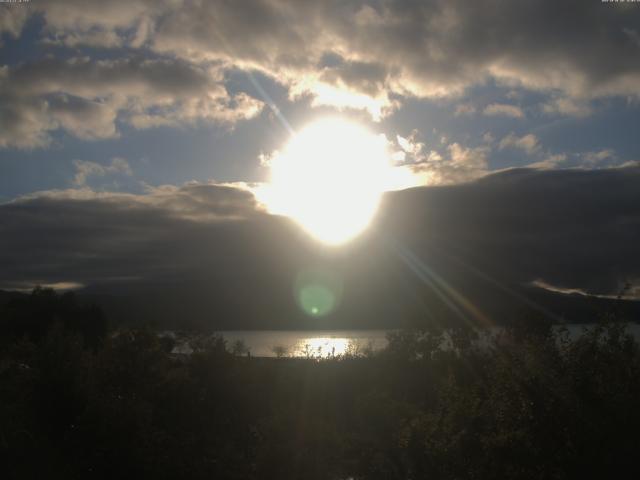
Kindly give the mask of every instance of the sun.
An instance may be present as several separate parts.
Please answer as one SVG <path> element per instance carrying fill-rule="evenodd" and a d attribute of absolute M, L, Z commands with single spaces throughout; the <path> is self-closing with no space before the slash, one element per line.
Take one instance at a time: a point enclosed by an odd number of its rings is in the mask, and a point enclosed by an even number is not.
<path fill-rule="evenodd" d="M 327 118 L 311 124 L 293 136 L 282 152 L 275 154 L 271 161 L 271 180 L 262 193 L 261 198 L 271 212 L 288 216 L 296 221 L 303 229 L 322 242 L 334 245 L 341 244 L 355 237 L 367 227 L 377 211 L 391 169 L 385 136 L 375 135 L 359 125 L 336 118 Z"/>

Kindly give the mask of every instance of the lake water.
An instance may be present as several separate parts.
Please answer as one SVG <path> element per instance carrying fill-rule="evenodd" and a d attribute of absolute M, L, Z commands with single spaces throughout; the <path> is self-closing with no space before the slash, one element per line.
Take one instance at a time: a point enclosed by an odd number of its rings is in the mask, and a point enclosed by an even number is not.
<path fill-rule="evenodd" d="M 235 342 L 242 341 L 254 357 L 275 357 L 279 356 L 313 358 L 326 358 L 348 354 L 361 354 L 368 350 L 379 351 L 387 345 L 386 335 L 389 330 L 345 330 L 303 331 L 285 330 L 287 331 L 265 330 L 261 331 L 218 331 L 227 342 L 228 347 L 232 348 Z M 585 328 L 589 328 L 593 325 L 576 324 L 566 325 L 571 338 L 575 338 L 584 332 Z M 176 337 L 178 344 L 174 352 L 187 354 L 191 353 L 191 349 L 188 345 L 188 338 Z M 629 324 L 627 328 L 637 341 L 640 341 L 640 324 Z M 487 330 L 488 335 L 497 333 L 499 328 Z M 175 336 L 175 334 L 168 332 L 166 333 Z"/>
<path fill-rule="evenodd" d="M 376 351 L 382 349 L 387 345 L 386 330 L 362 330 L 288 331 L 266 330 L 262 331 L 222 331 L 218 332 L 227 342 L 228 348 L 233 348 L 235 342 L 242 341 L 254 357 L 275 357 L 279 356 L 313 358 L 325 358 L 342 355 L 363 353 L 368 350 Z M 178 344 L 173 353 L 191 354 L 191 349 L 188 344 L 188 338 L 182 338 L 171 332 L 164 333 L 175 337 Z"/>
<path fill-rule="evenodd" d="M 227 331 L 219 332 L 227 341 L 230 348 L 238 340 L 242 340 L 253 356 L 264 357 L 286 356 L 299 357 L 318 357 L 325 358 L 339 355 L 361 353 L 367 349 L 375 351 L 382 349 L 387 345 L 386 336 L 386 330 L 328 330 L 326 331 Z"/>

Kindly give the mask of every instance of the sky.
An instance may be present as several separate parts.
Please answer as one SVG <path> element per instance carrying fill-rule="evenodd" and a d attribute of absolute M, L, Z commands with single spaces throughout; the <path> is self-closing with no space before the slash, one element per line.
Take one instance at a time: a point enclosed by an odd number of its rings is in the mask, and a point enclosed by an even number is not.
<path fill-rule="evenodd" d="M 317 119 L 336 116 L 356 123 L 383 137 L 395 168 L 411 173 L 409 186 L 428 192 L 455 192 L 443 212 L 463 203 L 466 207 L 434 221 L 456 241 L 478 235 L 477 218 L 496 225 L 481 240 L 491 249 L 508 237 L 507 254 L 532 260 L 505 275 L 516 284 L 535 284 L 549 289 L 611 295 L 640 276 L 633 243 L 640 234 L 638 166 L 640 157 L 640 3 L 588 1 L 411 1 L 387 0 L 326 2 L 291 0 L 206 1 L 169 0 L 37 1 L 0 4 L 0 213 L 4 263 L 0 287 L 17 288 L 36 283 L 85 286 L 111 282 L 172 277 L 197 260 L 184 258 L 191 242 L 203 243 L 203 231 L 243 222 L 280 222 L 266 215 L 252 192 L 269 179 L 269 163 L 295 133 Z M 398 192 L 387 195 L 386 202 L 402 204 L 414 194 Z M 177 222 L 193 236 L 169 240 Z M 399 216 L 410 217 L 428 207 L 411 204 Z M 424 230 L 411 237 L 421 253 L 418 239 L 433 234 Z M 469 220 L 454 233 L 449 226 L 460 218 Z M 485 204 L 464 203 L 477 195 Z M 610 253 L 607 244 L 620 246 Z"/>

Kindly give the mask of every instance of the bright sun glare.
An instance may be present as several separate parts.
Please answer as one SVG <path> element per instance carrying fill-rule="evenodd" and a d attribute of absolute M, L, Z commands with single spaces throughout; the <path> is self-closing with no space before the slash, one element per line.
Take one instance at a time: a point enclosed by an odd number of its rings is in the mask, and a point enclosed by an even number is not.
<path fill-rule="evenodd" d="M 357 125 L 338 119 L 325 119 L 312 124 L 294 136 L 282 151 L 273 158 L 271 164 L 271 183 L 262 194 L 262 200 L 272 212 L 289 216 L 320 241 L 334 245 L 344 243 L 362 232 L 369 224 L 377 210 L 391 166 L 384 137 L 376 135 Z"/>

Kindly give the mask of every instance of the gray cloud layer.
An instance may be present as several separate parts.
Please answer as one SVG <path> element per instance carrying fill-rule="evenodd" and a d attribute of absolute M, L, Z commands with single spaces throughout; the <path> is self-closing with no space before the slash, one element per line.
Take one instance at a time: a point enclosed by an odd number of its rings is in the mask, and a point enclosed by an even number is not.
<path fill-rule="evenodd" d="M 329 52 L 348 63 L 335 62 L 325 70 L 348 84 L 357 85 L 364 79 L 369 90 L 376 84 L 421 95 L 446 94 L 489 76 L 538 88 L 559 88 L 571 94 L 588 96 L 613 93 L 638 93 L 638 31 L 640 12 L 632 5 L 611 5 L 573 0 L 563 2 L 494 0 L 489 2 L 443 1 L 322 2 L 281 0 L 254 0 L 247 2 L 197 1 L 149 3 L 135 2 L 107 7 L 100 3 L 89 5 L 73 1 L 57 2 L 43 9 L 52 29 L 124 28 L 145 25 L 146 41 L 155 49 L 193 58 L 213 58 L 248 64 L 273 72 L 316 70 Z M 59 14 L 63 8 L 72 15 Z"/>
<path fill-rule="evenodd" d="M 62 128 L 80 138 L 109 138 L 117 135 L 117 118 L 139 129 L 160 125 L 175 125 L 204 120 L 233 123 L 240 119 L 252 117 L 260 111 L 261 103 L 243 94 L 231 97 L 220 82 L 220 76 L 213 67 L 206 68 L 179 60 L 134 58 L 94 61 L 87 58 L 72 58 L 66 61 L 48 58 L 35 63 L 28 63 L 0 69 L 0 146 L 37 147 L 49 144 L 49 131 Z"/>
<path fill-rule="evenodd" d="M 290 96 L 312 95 L 318 104 L 364 108 L 376 117 L 399 106 L 401 97 L 439 97 L 459 94 L 468 87 L 492 79 L 503 84 L 544 91 L 550 95 L 543 111 L 571 115 L 588 115 L 590 98 L 614 95 L 638 96 L 640 92 L 640 10 L 634 4 L 547 0 L 468 2 L 463 0 L 322 2 L 290 0 L 252 0 L 243 2 L 174 0 L 153 2 L 145 0 L 101 2 L 97 1 L 64 0 L 32 3 L 20 9 L 11 8 L 0 24 L 0 29 L 18 36 L 28 12 L 43 14 L 45 42 L 76 48 L 83 46 L 114 48 L 115 60 L 92 62 L 81 59 L 63 62 L 45 59 L 35 64 L 1 69 L 0 80 L 3 91 L 11 92 L 0 99 L 3 108 L 0 146 L 32 147 L 46 145 L 49 131 L 62 128 L 82 138 L 103 138 L 117 135 L 117 117 L 139 128 L 189 122 L 198 119 L 232 122 L 256 114 L 260 103 L 245 96 L 231 98 L 221 83 L 221 74 L 228 69 L 259 70 L 289 88 Z M 503 106 L 490 108 L 487 113 L 520 116 L 521 111 Z M 155 58 L 140 61 L 135 55 Z"/>

